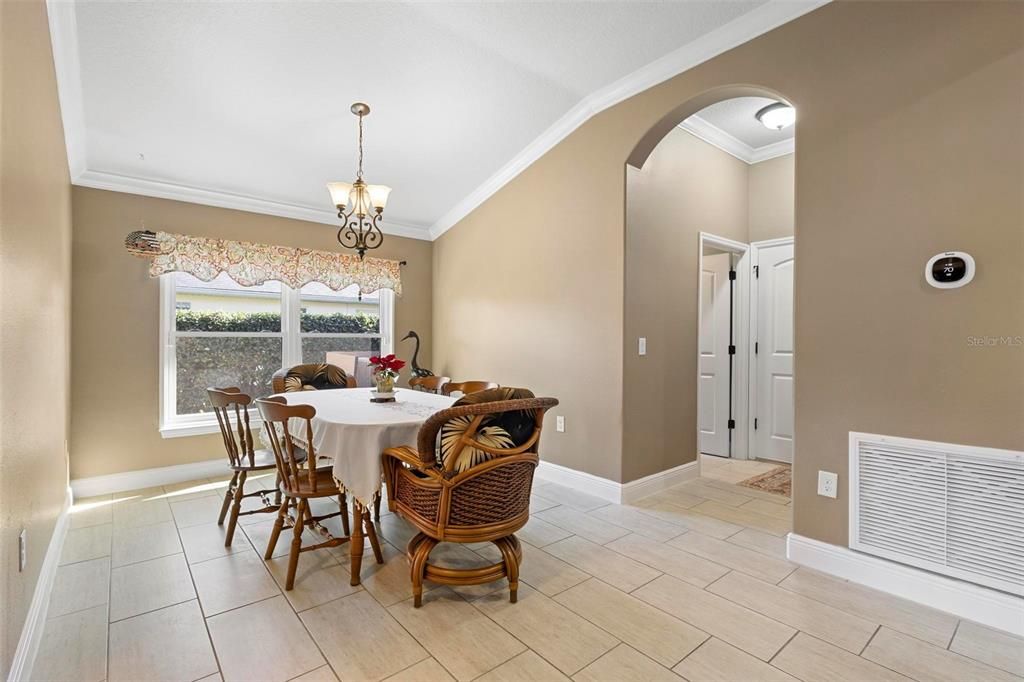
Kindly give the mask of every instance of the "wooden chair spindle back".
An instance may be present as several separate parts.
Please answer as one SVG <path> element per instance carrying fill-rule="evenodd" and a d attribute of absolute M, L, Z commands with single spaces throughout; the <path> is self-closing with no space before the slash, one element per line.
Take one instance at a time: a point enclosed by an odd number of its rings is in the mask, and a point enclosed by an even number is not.
<path fill-rule="evenodd" d="M 207 392 L 215 413 L 228 457 L 232 466 L 254 466 L 254 448 L 250 425 L 248 407 L 252 402 L 252 398 L 235 387 L 226 388 L 208 388 Z M 230 415 L 234 412 L 234 418 Z"/>
<path fill-rule="evenodd" d="M 442 376 L 429 376 L 425 377 L 414 377 L 409 380 L 409 386 L 414 389 L 428 392 L 437 393 L 442 392 L 444 386 L 451 381 L 450 377 Z"/>
<path fill-rule="evenodd" d="M 450 395 L 454 392 L 462 392 L 464 395 L 501 387 L 498 383 L 487 381 L 475 381 L 452 382 L 448 382 L 443 385 L 441 389 L 444 395 Z"/>
<path fill-rule="evenodd" d="M 298 491 L 302 485 L 302 479 L 304 476 L 311 492 L 317 492 L 316 458 L 313 442 L 312 418 L 317 413 L 312 405 L 289 405 L 282 396 L 256 400 L 256 404 L 260 411 L 272 448 L 280 477 L 288 489 Z M 303 420 L 305 427 L 304 437 L 298 438 L 306 446 L 302 448 L 297 445 L 288 422 L 293 418 Z M 297 454 L 303 448 L 308 456 L 303 461 Z"/>

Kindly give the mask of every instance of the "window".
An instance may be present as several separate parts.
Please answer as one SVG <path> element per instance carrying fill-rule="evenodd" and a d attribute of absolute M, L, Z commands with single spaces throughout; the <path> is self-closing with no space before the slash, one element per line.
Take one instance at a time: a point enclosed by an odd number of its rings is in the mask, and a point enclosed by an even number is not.
<path fill-rule="evenodd" d="M 326 362 L 326 353 L 332 351 L 372 351 L 379 354 L 382 346 L 380 292 L 364 295 L 360 301 L 356 286 L 336 293 L 322 284 L 314 282 L 303 287 L 299 294 L 300 306 L 300 334 L 302 363 Z"/>
<path fill-rule="evenodd" d="M 252 287 L 240 286 L 224 274 L 207 283 L 185 273 L 171 273 L 161 276 L 161 402 L 160 429 L 164 437 L 214 432 L 218 429 L 205 390 L 211 386 L 235 386 L 256 398 L 271 394 L 271 376 L 277 369 L 302 363 L 324 362 L 329 351 L 392 352 L 393 293 L 387 289 L 360 297 L 355 286 L 338 293 L 319 283 L 310 283 L 298 291 L 275 281 Z"/>

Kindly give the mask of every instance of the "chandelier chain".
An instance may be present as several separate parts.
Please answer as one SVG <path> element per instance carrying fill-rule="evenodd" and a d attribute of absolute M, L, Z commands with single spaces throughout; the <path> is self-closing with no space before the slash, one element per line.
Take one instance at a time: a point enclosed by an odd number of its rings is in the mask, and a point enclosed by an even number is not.
<path fill-rule="evenodd" d="M 359 155 L 357 177 L 358 179 L 362 179 L 363 175 L 363 116 L 361 113 L 358 117 L 358 141 Z"/>

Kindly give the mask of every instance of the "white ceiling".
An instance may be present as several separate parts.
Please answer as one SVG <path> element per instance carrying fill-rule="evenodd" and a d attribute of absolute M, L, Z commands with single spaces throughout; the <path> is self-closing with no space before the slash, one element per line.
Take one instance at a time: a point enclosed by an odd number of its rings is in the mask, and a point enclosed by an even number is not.
<path fill-rule="evenodd" d="M 69 153 L 75 183 L 330 222 L 334 220 L 325 181 L 354 179 L 356 120 L 347 109 L 354 100 L 369 101 L 373 111 L 366 121 L 366 179 L 395 188 L 385 214 L 391 232 L 429 238 L 496 189 L 530 161 L 598 110 L 813 8 L 822 1 L 785 2 L 762 0 L 697 2 L 382 3 L 50 2 L 51 22 Z M 728 127 L 743 117 L 723 107 L 719 117 Z M 737 122 L 736 136 L 748 134 Z"/>
<path fill-rule="evenodd" d="M 794 137 L 795 126 L 791 126 L 780 131 L 767 128 L 754 117 L 761 108 L 780 100 L 760 97 L 741 97 L 721 101 L 698 112 L 699 117 L 756 150 Z"/>

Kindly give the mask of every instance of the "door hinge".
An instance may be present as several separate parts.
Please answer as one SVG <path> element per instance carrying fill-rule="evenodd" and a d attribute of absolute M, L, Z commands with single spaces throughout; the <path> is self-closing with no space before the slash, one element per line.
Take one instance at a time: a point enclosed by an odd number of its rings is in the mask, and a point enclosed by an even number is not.
<path fill-rule="evenodd" d="M 735 429 L 735 420 L 733 419 L 729 419 L 728 422 L 728 429 Z"/>
<path fill-rule="evenodd" d="M 756 417 L 754 420 L 754 429 L 756 430 L 758 427 L 758 420 Z"/>
<path fill-rule="evenodd" d="M 736 346 L 730 344 L 728 347 L 728 354 L 731 355 L 735 355 L 736 351 Z"/>
<path fill-rule="evenodd" d="M 755 342 L 755 356 L 758 352 L 759 345 L 758 342 Z"/>
<path fill-rule="evenodd" d="M 753 267 L 755 278 L 759 278 L 759 265 L 754 265 Z"/>
<path fill-rule="evenodd" d="M 736 271 L 734 270 L 730 270 L 729 273 L 729 281 L 736 280 Z"/>

